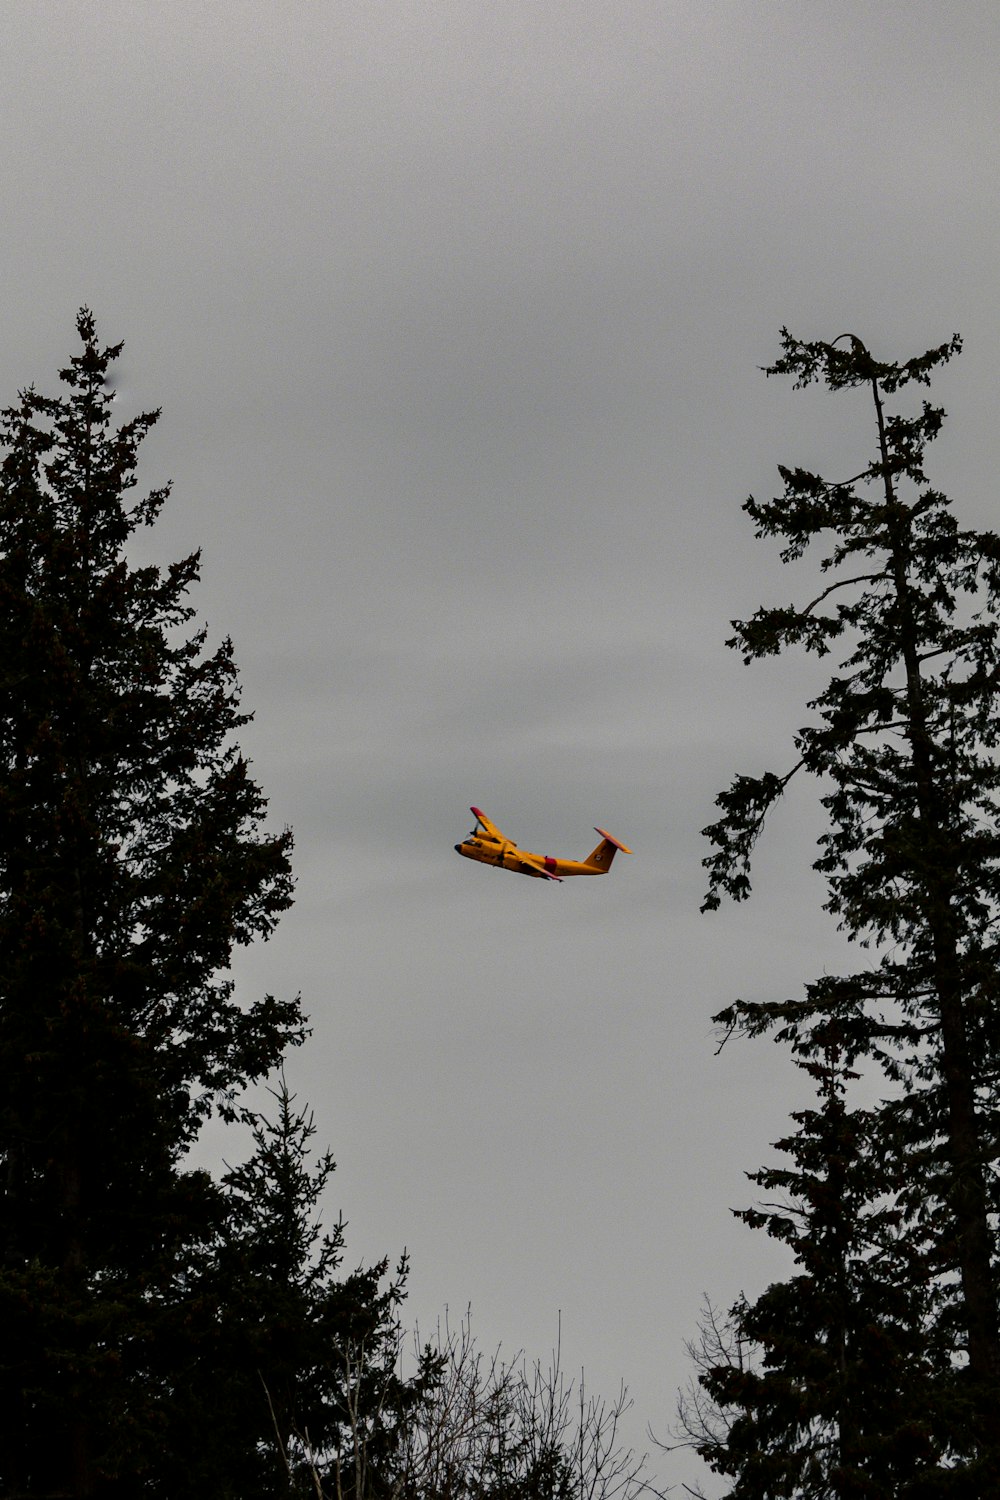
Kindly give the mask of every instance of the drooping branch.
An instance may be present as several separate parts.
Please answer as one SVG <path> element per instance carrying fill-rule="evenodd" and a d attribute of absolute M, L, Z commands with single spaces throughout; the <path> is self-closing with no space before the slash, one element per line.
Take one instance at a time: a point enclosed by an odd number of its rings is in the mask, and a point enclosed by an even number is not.
<path fill-rule="evenodd" d="M 744 900 L 750 895 L 749 864 L 752 851 L 769 811 L 804 763 L 801 759 L 783 777 L 769 772 L 760 777 L 738 776 L 728 791 L 719 794 L 716 800 L 725 816 L 702 832 L 719 846 L 717 853 L 702 860 L 710 874 L 709 890 L 702 907 L 702 911 L 718 909 L 721 903 L 720 890 L 736 900 Z"/>

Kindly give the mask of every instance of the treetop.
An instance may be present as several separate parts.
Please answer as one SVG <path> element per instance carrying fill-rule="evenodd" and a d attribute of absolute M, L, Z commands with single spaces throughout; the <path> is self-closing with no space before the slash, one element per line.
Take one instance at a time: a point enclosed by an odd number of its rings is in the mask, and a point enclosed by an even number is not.
<path fill-rule="evenodd" d="M 766 375 L 795 375 L 795 388 L 802 388 L 816 381 L 822 381 L 833 391 L 876 382 L 884 392 L 891 393 L 912 381 L 928 385 L 932 369 L 962 352 L 962 339 L 957 333 L 944 343 L 903 363 L 877 361 L 857 335 L 847 333 L 839 335 L 830 342 L 797 340 L 783 326 L 780 333 L 783 354 L 773 365 L 761 367 Z"/>

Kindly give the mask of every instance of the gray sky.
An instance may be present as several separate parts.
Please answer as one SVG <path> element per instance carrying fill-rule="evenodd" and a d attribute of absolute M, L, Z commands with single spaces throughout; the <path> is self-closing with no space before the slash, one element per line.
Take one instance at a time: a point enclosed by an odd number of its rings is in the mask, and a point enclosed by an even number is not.
<path fill-rule="evenodd" d="M 471 1306 L 481 1342 L 546 1357 L 561 1308 L 564 1361 L 609 1395 L 624 1376 L 636 1398 L 630 1439 L 670 1422 L 702 1291 L 722 1303 L 781 1272 L 778 1252 L 731 1218 L 798 1093 L 793 1069 L 769 1043 L 715 1050 L 709 1016 L 733 997 L 795 993 L 839 952 L 807 867 L 816 826 L 808 795 L 793 797 L 762 850 L 751 906 L 700 918 L 702 839 L 715 796 L 736 770 L 782 769 L 813 673 L 792 664 L 746 670 L 723 647 L 729 618 L 802 589 L 750 535 L 741 500 L 772 493 L 779 460 L 853 473 L 872 440 L 864 405 L 799 393 L 756 372 L 775 355 L 780 324 L 809 339 L 856 332 L 886 357 L 907 357 L 962 331 L 967 350 L 934 389 L 952 415 L 932 471 L 970 524 L 995 524 L 999 12 L 978 0 L 797 4 L 720 0 L 374 3 L 6 0 L 2 82 L 5 312 L 0 401 L 31 381 L 46 390 L 73 347 L 76 307 L 91 304 L 107 342 L 123 338 L 122 412 L 162 404 L 164 419 L 146 446 L 146 481 L 175 480 L 175 499 L 148 545 L 162 561 L 202 545 L 205 580 L 194 602 L 215 636 L 232 633 L 254 724 L 244 740 L 278 823 L 295 827 L 299 899 L 271 944 L 239 962 L 245 993 L 302 991 L 315 1032 L 289 1073 L 340 1163 L 334 1189 L 353 1261 L 411 1249 L 411 1318 Z M 608 879 L 552 886 L 475 867 L 453 855 L 477 802 L 523 847 L 581 858 L 599 822 L 633 847 Z M 691 1476 L 690 1462 L 656 1459 L 665 1481 Z"/>

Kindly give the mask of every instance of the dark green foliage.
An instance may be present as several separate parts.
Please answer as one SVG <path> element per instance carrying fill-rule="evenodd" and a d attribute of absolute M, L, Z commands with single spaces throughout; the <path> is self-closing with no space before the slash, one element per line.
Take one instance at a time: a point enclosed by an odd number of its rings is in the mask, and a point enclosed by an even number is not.
<path fill-rule="evenodd" d="M 830 579 L 807 604 L 764 609 L 736 625 L 732 645 L 749 661 L 797 646 L 839 662 L 796 737 L 792 769 L 739 777 L 719 799 L 723 817 L 706 831 L 714 845 L 706 907 L 750 895 L 750 855 L 767 813 L 797 773 L 815 775 L 828 820 L 815 867 L 827 878 L 827 910 L 869 956 L 859 971 L 808 985 L 804 999 L 733 1005 L 716 1019 L 731 1031 L 774 1032 L 810 1070 L 821 1070 L 833 1055 L 885 1098 L 869 1111 L 852 1110 L 828 1088 L 822 1112 L 797 1117 L 800 1132 L 781 1145 L 796 1163 L 790 1174 L 764 1172 L 757 1181 L 789 1192 L 798 1205 L 789 1219 L 766 1212 L 748 1219 L 788 1239 L 803 1275 L 739 1311 L 738 1324 L 763 1350 L 763 1374 L 740 1390 L 720 1373 L 713 1394 L 746 1407 L 746 1422 L 712 1459 L 740 1479 L 733 1495 L 984 1494 L 1000 1482 L 1000 1338 L 997 1317 L 996 1185 L 1000 1011 L 996 1005 L 1000 899 L 1000 714 L 1000 538 L 959 527 L 944 496 L 928 484 L 923 460 L 945 414 L 926 402 L 911 415 L 887 412 L 886 398 L 919 383 L 960 350 L 958 338 L 902 365 L 875 361 L 857 338 L 803 344 L 782 331 L 783 357 L 767 372 L 868 393 L 877 437 L 877 453 L 851 480 L 831 482 L 801 469 L 781 468 L 784 492 L 771 502 L 746 502 L 758 536 L 777 538 L 789 563 L 820 542 L 819 567 Z M 750 1478 L 757 1441 L 793 1466 L 775 1489 Z M 797 1468 L 804 1432 L 833 1433 L 813 1479 Z M 819 1233 L 820 1189 L 846 1236 L 841 1260 L 829 1259 L 830 1234 Z M 909 1431 L 923 1467 L 906 1466 L 894 1434 Z M 801 1410 L 767 1405 L 766 1391 L 800 1394 Z M 851 1277 L 850 1318 L 834 1314 L 844 1276 Z M 844 1352 L 839 1376 L 831 1362 L 838 1340 Z"/>
<path fill-rule="evenodd" d="M 100 348 L 87 311 L 77 321 L 83 349 L 61 373 L 64 393 L 52 399 L 29 390 L 0 419 L 0 729 L 0 1324 L 0 1408 L 4 1413 L 0 1484 L 5 1493 L 88 1493 L 153 1462 L 162 1423 L 141 1373 L 155 1371 L 169 1339 L 172 1311 L 217 1231 L 219 1190 L 181 1162 L 209 1111 L 231 1112 L 235 1093 L 268 1073 L 303 1029 L 298 1003 L 266 999 L 243 1007 L 224 977 L 234 946 L 267 935 L 290 900 L 289 835 L 262 832 L 265 802 L 232 738 L 243 723 L 230 643 L 208 652 L 204 630 L 189 633 L 188 591 L 199 575 L 197 554 L 163 570 L 130 566 L 125 548 L 133 531 L 154 521 L 168 491 L 133 499 L 138 447 L 157 415 L 145 414 L 114 428 L 107 371 L 119 348 Z"/>

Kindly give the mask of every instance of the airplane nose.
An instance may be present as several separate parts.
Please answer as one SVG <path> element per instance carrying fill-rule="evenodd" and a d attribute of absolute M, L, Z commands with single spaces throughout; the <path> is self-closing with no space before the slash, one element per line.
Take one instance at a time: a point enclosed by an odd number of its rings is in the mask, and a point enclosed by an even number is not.
<path fill-rule="evenodd" d="M 457 843 L 454 847 L 455 851 L 460 853 L 462 852 L 462 848 L 461 844 Z"/>

